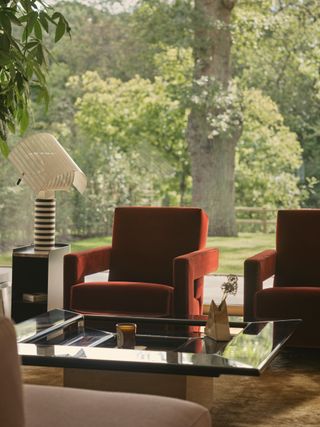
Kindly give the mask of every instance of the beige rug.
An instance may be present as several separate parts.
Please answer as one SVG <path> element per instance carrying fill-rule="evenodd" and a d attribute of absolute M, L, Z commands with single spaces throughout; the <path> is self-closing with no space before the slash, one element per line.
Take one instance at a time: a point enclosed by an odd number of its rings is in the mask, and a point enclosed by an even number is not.
<path fill-rule="evenodd" d="M 297 427 L 320 426 L 320 351 L 304 352 L 300 350 L 293 353 L 288 353 L 277 357 L 268 370 L 260 377 L 224 376 L 215 379 L 215 397 L 211 411 L 214 427 L 241 427 L 245 426 L 268 427 Z M 45 368 L 23 367 L 23 376 L 26 383 L 55 385 L 60 386 L 63 382 L 63 370 L 58 368 Z"/>
<path fill-rule="evenodd" d="M 245 426 L 268 427 L 288 426 L 293 427 L 320 426 L 320 352 L 316 351 L 307 352 L 296 351 L 292 353 L 288 353 L 280 356 L 273 362 L 271 367 L 259 377 L 222 376 L 215 381 L 215 397 L 212 410 L 213 426 L 218 427 L 240 427 Z"/>

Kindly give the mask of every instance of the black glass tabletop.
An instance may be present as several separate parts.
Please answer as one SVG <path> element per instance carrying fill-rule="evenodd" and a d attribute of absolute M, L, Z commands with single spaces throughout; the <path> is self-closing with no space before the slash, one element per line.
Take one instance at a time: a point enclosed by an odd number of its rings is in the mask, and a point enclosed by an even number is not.
<path fill-rule="evenodd" d="M 94 369 L 119 370 L 213 376 L 224 374 L 259 375 L 279 352 L 300 322 L 299 320 L 288 320 L 267 322 L 237 323 L 236 327 L 231 327 L 232 337 L 228 342 L 218 342 L 204 335 L 202 327 L 205 323 L 205 318 L 199 319 L 196 328 L 193 319 L 177 319 L 176 323 L 170 318 L 167 325 L 164 319 L 145 319 L 146 323 L 151 324 L 153 328 L 137 330 L 135 349 L 118 349 L 114 327 L 120 316 L 98 319 L 103 329 L 93 328 L 89 317 L 62 310 L 54 310 L 45 314 L 16 325 L 19 353 L 22 357 L 22 362 L 29 365 L 71 367 L 75 368 Z M 143 325 L 143 320 L 134 316 L 126 319 Z"/>

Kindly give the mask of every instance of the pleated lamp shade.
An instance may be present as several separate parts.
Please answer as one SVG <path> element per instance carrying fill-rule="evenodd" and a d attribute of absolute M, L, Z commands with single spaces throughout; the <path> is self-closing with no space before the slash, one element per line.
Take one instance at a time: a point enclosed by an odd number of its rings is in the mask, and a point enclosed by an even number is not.
<path fill-rule="evenodd" d="M 34 221 L 35 250 L 45 252 L 51 250 L 55 245 L 55 191 L 60 190 L 68 191 L 73 185 L 81 194 L 85 190 L 87 182 L 86 176 L 77 165 L 53 135 L 46 133 L 38 133 L 23 139 L 13 148 L 9 155 L 9 159 L 20 174 L 20 179 L 30 187 L 36 196 Z"/>

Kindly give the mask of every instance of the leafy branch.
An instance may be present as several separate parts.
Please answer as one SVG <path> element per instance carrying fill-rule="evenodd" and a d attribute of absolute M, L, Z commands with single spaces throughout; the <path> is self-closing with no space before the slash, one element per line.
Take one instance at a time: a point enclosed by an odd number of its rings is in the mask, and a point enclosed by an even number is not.
<path fill-rule="evenodd" d="M 58 42 L 66 33 L 70 34 L 71 30 L 67 21 L 62 14 L 49 7 L 41 0 L 0 0 L 0 149 L 3 155 L 7 156 L 9 152 L 7 141 L 8 131 L 15 133 L 17 125 L 21 133 L 25 132 L 29 124 L 29 113 L 28 108 L 31 92 L 38 94 L 35 100 L 39 101 L 43 100 L 47 107 L 49 99 L 47 88 L 46 74 L 50 53 L 44 42 L 43 33 L 54 32 L 54 41 Z"/>
<path fill-rule="evenodd" d="M 227 282 L 224 282 L 221 286 L 223 293 L 222 299 L 220 304 L 219 307 L 220 308 L 223 302 L 227 299 L 228 295 L 236 295 L 238 288 L 238 277 L 235 275 L 231 274 L 227 276 Z"/>

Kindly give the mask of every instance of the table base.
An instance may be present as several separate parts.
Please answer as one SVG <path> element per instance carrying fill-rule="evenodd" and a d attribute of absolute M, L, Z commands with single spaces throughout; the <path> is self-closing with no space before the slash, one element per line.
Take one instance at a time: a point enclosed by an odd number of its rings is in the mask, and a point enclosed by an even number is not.
<path fill-rule="evenodd" d="M 106 371 L 87 369 L 64 368 L 64 386 L 69 387 L 108 391 L 150 394 L 178 398 L 188 400 L 202 405 L 210 409 L 213 402 L 213 378 L 193 376 L 165 374 L 147 373 L 116 371 Z"/>

